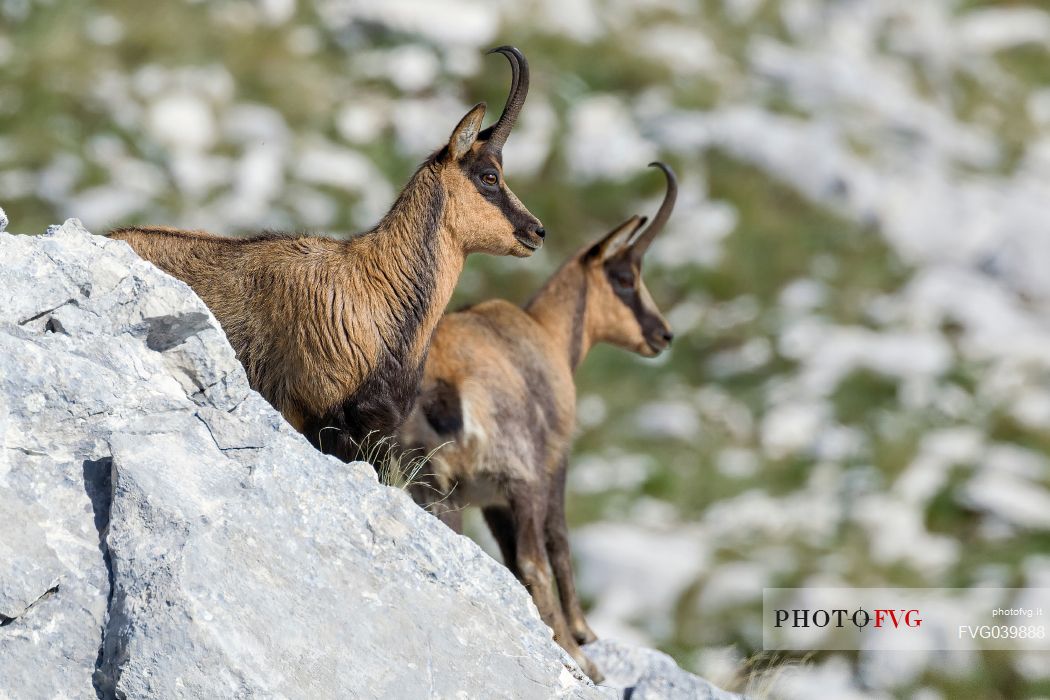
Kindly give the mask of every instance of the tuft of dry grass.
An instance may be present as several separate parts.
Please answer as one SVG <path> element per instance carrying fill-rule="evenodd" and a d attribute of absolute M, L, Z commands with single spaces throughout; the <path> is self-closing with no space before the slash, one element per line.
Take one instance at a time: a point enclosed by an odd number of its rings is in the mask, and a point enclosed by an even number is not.
<path fill-rule="evenodd" d="M 811 664 L 813 654 L 808 654 L 800 658 L 784 656 L 775 652 L 758 652 L 746 660 L 734 681 L 726 685 L 726 689 L 743 695 L 754 700 L 774 700 L 783 696 L 778 693 L 778 685 L 785 675 L 795 670 L 801 669 Z"/>
<path fill-rule="evenodd" d="M 428 452 L 424 452 L 423 448 L 404 448 L 392 435 L 380 436 L 377 431 L 372 431 L 360 441 L 352 441 L 361 456 L 361 460 L 370 463 L 376 470 L 380 484 L 406 491 L 431 492 L 438 495 L 437 499 L 426 498 L 426 504 L 419 504 L 430 513 L 452 511 L 445 503 L 451 495 L 438 492 L 432 481 L 435 473 L 426 471 L 437 453 L 452 442 L 442 443 Z"/>

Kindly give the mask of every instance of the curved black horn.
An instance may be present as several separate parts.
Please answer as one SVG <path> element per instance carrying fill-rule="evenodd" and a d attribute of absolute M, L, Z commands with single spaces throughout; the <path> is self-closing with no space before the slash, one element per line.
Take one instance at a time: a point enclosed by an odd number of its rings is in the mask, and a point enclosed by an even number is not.
<path fill-rule="evenodd" d="M 485 147 L 498 151 L 502 149 L 524 103 L 529 87 L 529 71 L 528 64 L 524 56 L 518 49 L 511 46 L 502 46 L 491 50 L 486 53 L 503 53 L 511 64 L 512 72 L 512 80 L 510 92 L 502 113 L 497 122 L 480 133 L 478 138 L 487 142 Z"/>
<path fill-rule="evenodd" d="M 656 234 L 661 231 L 669 218 L 675 204 L 678 189 L 676 177 L 673 170 L 667 165 L 661 162 L 652 162 L 649 167 L 657 167 L 662 170 L 667 179 L 667 190 L 661 206 L 649 225 L 645 230 L 636 235 L 630 246 L 631 255 L 636 259 L 640 259 L 651 243 Z"/>

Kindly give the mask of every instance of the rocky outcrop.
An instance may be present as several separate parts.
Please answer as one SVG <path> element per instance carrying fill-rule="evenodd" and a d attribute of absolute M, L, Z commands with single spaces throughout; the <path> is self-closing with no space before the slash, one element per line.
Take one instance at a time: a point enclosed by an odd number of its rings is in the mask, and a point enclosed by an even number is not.
<path fill-rule="evenodd" d="M 655 650 L 627 645 L 613 641 L 602 639 L 585 646 L 584 651 L 605 674 L 604 684 L 625 691 L 624 696 L 634 700 L 744 700 L 743 696 L 724 691 L 703 679 L 680 668 L 670 656 Z"/>
<path fill-rule="evenodd" d="M 345 464 L 316 452 L 252 390 L 213 316 L 187 287 L 136 257 L 124 243 L 90 235 L 72 220 L 39 238 L 0 235 L 0 618 L 0 697 L 515 697 L 611 698 L 623 693 L 591 685 L 550 637 L 525 591 L 502 566 L 418 508 L 403 492 L 379 485 L 369 464 Z M 611 645 L 599 659 L 630 653 Z M 628 683 L 640 686 L 641 672 Z"/>

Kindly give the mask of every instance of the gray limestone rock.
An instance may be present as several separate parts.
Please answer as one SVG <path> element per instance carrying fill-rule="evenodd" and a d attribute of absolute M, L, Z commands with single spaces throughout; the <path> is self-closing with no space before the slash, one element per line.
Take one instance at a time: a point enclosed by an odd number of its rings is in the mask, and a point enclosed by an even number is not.
<path fill-rule="evenodd" d="M 633 700 L 744 700 L 743 696 L 722 690 L 703 679 L 679 668 L 672 658 L 662 652 L 603 639 L 584 646 L 584 651 L 602 670 L 606 676 L 605 685 L 624 690 L 623 697 Z"/>
<path fill-rule="evenodd" d="M 384 697 L 585 698 L 616 697 L 615 689 L 594 687 L 554 642 L 527 594 L 505 568 L 416 506 L 403 491 L 379 485 L 371 465 L 342 463 L 317 452 L 247 385 L 245 375 L 212 315 L 190 289 L 140 259 L 123 243 L 92 235 L 73 219 L 37 238 L 0 233 L 0 620 L 0 698 L 105 697 Z M 686 683 L 684 672 L 661 668 L 671 684 Z M 600 665 L 620 663 L 611 656 L 597 656 Z"/>

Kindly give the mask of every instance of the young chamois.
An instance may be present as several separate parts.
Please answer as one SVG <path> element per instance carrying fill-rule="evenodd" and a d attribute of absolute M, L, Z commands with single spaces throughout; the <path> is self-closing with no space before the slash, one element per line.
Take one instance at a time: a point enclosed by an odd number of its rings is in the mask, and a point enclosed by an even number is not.
<path fill-rule="evenodd" d="M 544 621 L 553 629 L 556 639 L 594 680 L 601 676 L 578 645 L 596 639 L 586 622 L 574 586 L 565 515 L 566 466 L 575 422 L 574 371 L 593 345 L 604 341 L 652 358 L 667 347 L 673 336 L 641 279 L 642 257 L 671 214 L 677 194 L 676 178 L 668 165 L 653 163 L 665 173 L 668 184 L 665 198 L 652 224 L 643 230 L 645 219 L 635 215 L 594 244 L 582 248 L 557 271 L 523 309 L 503 300 L 491 300 L 444 317 L 436 329 L 417 406 L 401 430 L 401 444 L 434 453 L 428 468 L 431 472 L 412 494 L 458 532 L 461 528 L 461 508 L 479 505 L 506 564 L 528 588 Z"/>
<path fill-rule="evenodd" d="M 387 214 L 373 229 L 345 241 L 322 237 L 266 235 L 241 240 L 160 227 L 137 227 L 114 230 L 109 236 L 128 242 L 139 255 L 190 285 L 214 313 L 245 368 L 251 384 L 318 448 L 348 461 L 358 456 L 362 441 L 372 433 L 388 436 L 398 428 L 414 403 L 432 335 L 462 271 L 466 255 L 473 252 L 528 257 L 541 245 L 546 231 L 508 188 L 503 178 L 502 149 L 524 103 L 529 85 L 528 64 L 518 49 L 505 46 L 492 50 L 506 55 L 512 69 L 511 91 L 501 116 L 491 127 L 481 131 L 485 103 L 474 106 L 454 129 L 447 144 L 420 165 Z"/>

